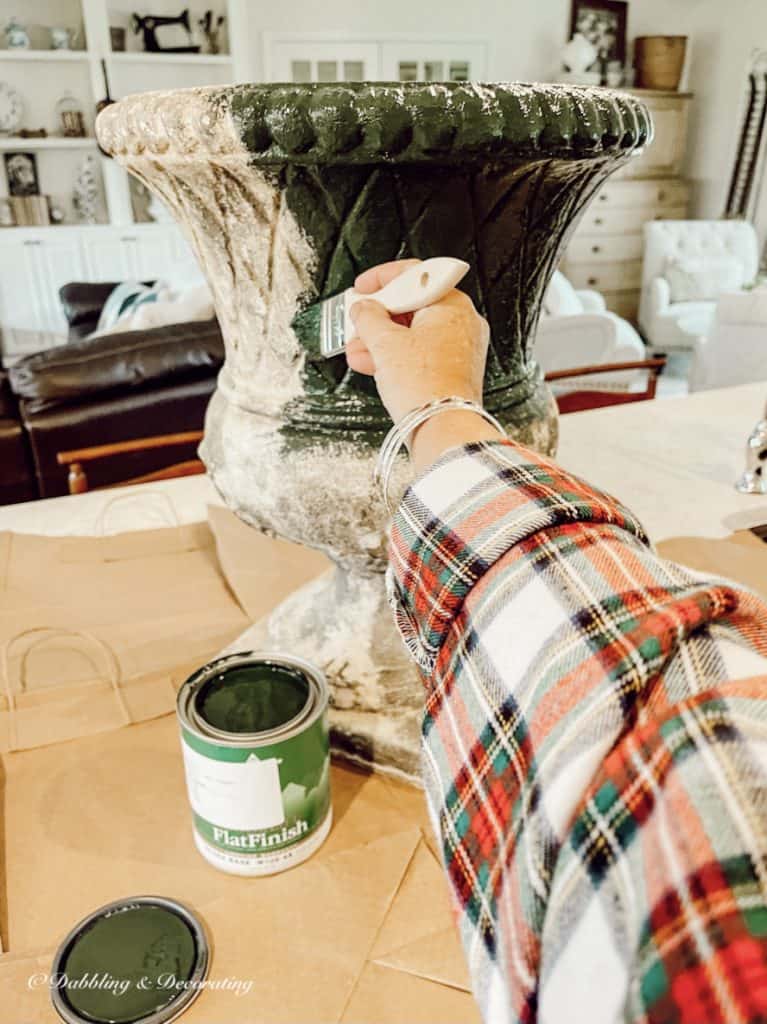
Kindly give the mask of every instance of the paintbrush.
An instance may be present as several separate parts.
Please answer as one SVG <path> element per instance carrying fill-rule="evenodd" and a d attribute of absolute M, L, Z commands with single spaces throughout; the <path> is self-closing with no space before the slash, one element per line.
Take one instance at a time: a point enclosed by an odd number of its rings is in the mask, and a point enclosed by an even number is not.
<path fill-rule="evenodd" d="M 448 257 L 438 257 L 425 260 L 405 271 L 375 293 L 360 294 L 352 288 L 307 308 L 296 319 L 293 326 L 302 338 L 307 340 L 319 337 L 319 352 L 326 360 L 344 351 L 346 342 L 354 336 L 355 330 L 349 314 L 352 304 L 362 300 L 375 300 L 391 314 L 413 313 L 439 301 L 460 282 L 470 268 L 465 261 Z"/>

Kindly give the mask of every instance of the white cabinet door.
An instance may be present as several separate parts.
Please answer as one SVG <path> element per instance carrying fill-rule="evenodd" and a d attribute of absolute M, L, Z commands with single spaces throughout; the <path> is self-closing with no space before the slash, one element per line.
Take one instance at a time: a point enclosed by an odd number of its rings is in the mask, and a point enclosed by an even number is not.
<path fill-rule="evenodd" d="M 0 244 L 0 318 L 4 328 L 66 333 L 67 325 L 58 296 L 59 288 L 66 283 L 83 278 L 84 268 L 77 237 L 62 230 L 60 234 L 37 234 L 30 232 L 20 239 L 16 237 Z"/>
<path fill-rule="evenodd" d="M 137 237 L 128 229 L 123 230 L 91 231 L 83 232 L 82 245 L 86 270 L 87 280 L 92 282 L 107 281 L 117 282 L 136 279 L 131 249 Z"/>
<path fill-rule="evenodd" d="M 352 41 L 339 41 L 294 37 L 267 36 L 265 40 L 268 80 L 280 82 L 334 82 L 375 80 L 380 78 L 379 59 L 379 46 L 376 42 Z"/>
<path fill-rule="evenodd" d="M 482 81 L 487 75 L 487 45 L 481 41 L 468 42 L 454 41 L 431 41 L 419 40 L 384 42 L 381 47 L 381 70 L 383 79 L 397 81 Z"/>
<path fill-rule="evenodd" d="M 128 247 L 136 279 L 143 280 L 158 280 L 163 278 L 174 268 L 174 256 L 173 237 L 176 229 L 164 227 L 138 232 L 129 243 Z"/>
<path fill-rule="evenodd" d="M 163 225 L 137 225 L 132 228 L 98 230 L 83 236 L 83 247 L 88 281 L 116 281 L 137 280 L 142 281 L 163 279 L 179 266 L 180 261 L 192 258 L 189 248 L 178 229 L 173 224 Z"/>

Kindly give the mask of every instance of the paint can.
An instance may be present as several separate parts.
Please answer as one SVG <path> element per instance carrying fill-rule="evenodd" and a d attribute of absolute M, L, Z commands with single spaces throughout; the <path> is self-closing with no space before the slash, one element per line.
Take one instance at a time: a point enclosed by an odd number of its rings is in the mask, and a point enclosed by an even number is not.
<path fill-rule="evenodd" d="M 318 849 L 330 831 L 332 817 L 329 777 L 328 688 L 323 673 L 307 661 L 280 653 L 246 652 L 220 657 L 197 671 L 180 688 L 177 705 L 187 786 L 193 817 L 193 835 L 198 850 L 207 861 L 223 871 L 243 875 L 269 875 L 300 864 Z"/>

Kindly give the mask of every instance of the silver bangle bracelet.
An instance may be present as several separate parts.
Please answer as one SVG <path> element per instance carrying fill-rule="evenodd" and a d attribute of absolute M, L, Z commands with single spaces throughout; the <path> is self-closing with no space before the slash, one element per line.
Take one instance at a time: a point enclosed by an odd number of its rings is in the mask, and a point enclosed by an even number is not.
<path fill-rule="evenodd" d="M 373 473 L 374 486 L 380 487 L 387 513 L 392 514 L 393 510 L 389 500 L 389 485 L 396 458 L 402 446 L 407 444 L 414 431 L 426 421 L 439 413 L 456 409 L 471 411 L 479 415 L 506 437 L 506 432 L 498 420 L 477 403 L 459 396 L 451 396 L 429 402 L 408 412 L 398 423 L 393 426 L 382 443 Z"/>

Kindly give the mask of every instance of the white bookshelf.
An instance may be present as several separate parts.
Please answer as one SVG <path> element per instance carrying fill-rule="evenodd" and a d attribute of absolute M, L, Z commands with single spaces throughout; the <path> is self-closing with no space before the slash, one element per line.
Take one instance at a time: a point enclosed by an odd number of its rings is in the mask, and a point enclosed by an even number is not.
<path fill-rule="evenodd" d="M 253 80 L 252 57 L 247 46 L 247 0 L 202 0 L 181 4 L 174 0 L 154 0 L 146 5 L 133 5 L 130 0 L 36 0 L 30 21 L 82 30 L 74 45 L 84 48 L 67 50 L 45 49 L 48 34 L 38 26 L 31 31 L 32 48 L 20 50 L 0 49 L 0 81 L 8 82 L 22 96 L 25 106 L 24 129 L 45 128 L 48 134 L 43 139 L 0 135 L 0 152 L 35 152 L 41 193 L 49 195 L 65 212 L 65 224 L 35 230 L 52 232 L 79 227 L 70 197 L 80 164 L 88 152 L 98 158 L 102 181 L 101 224 L 122 227 L 136 223 L 128 176 L 119 166 L 99 153 L 94 134 L 95 106 L 105 93 L 101 63 L 104 59 L 113 100 L 136 92 Z M 183 6 L 189 6 L 193 28 L 208 8 L 226 16 L 221 53 L 144 53 L 141 37 L 132 32 L 129 19 L 133 10 L 176 16 Z M 66 91 L 75 96 L 85 117 L 87 136 L 83 138 L 62 137 L 55 105 Z M 13 15 L 25 22 L 24 5 L 12 0 L 0 0 L 0 30 Z M 126 50 L 112 51 L 109 26 L 125 28 Z M 7 181 L 0 162 L 0 195 L 7 195 Z M 0 235 L 4 238 L 25 228 L 1 228 Z M 198 29 L 194 41 L 205 43 Z M 0 31 L 0 48 L 6 44 Z"/>
<path fill-rule="evenodd" d="M 0 68 L 4 63 L 25 62 L 30 61 L 38 63 L 83 62 L 90 58 L 86 50 L 57 50 L 31 49 L 25 50 L 16 50 L 0 49 Z"/>
<path fill-rule="evenodd" d="M 91 137 L 76 138 L 60 136 L 62 137 L 28 138 L 12 136 L 0 136 L 0 151 L 28 151 L 51 150 L 72 150 L 95 149 L 97 145 L 95 138 Z"/>
<path fill-rule="evenodd" d="M 232 66 L 232 57 L 228 54 L 164 54 L 141 52 L 112 52 L 109 59 L 117 65 L 124 64 L 136 64 L 177 65 L 181 64 L 201 66 L 211 65 Z"/>

